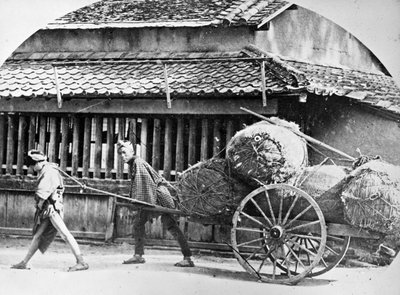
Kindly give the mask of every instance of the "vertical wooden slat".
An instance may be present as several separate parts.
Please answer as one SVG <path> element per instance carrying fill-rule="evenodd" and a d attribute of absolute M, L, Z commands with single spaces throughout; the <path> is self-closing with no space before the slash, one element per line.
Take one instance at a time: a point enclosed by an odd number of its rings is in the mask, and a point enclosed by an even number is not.
<path fill-rule="evenodd" d="M 206 119 L 202 119 L 202 126 L 201 141 L 201 145 L 200 160 L 203 161 L 207 159 L 208 159 L 208 155 L 209 137 L 209 127 L 208 120 Z"/>
<path fill-rule="evenodd" d="M 18 134 L 17 158 L 17 165 L 16 174 L 19 175 L 23 175 L 24 154 L 25 152 L 25 131 L 27 126 L 26 125 L 26 117 L 20 115 L 19 119 Z"/>
<path fill-rule="evenodd" d="M 130 120 L 129 118 L 129 140 L 132 144 L 134 148 L 135 154 L 136 154 L 137 136 L 136 132 L 137 127 L 137 123 L 135 118 L 131 118 Z M 129 168 L 128 173 L 128 179 L 132 178 L 131 177 L 131 172 Z"/>
<path fill-rule="evenodd" d="M 171 178 L 172 160 L 172 121 L 169 117 L 166 120 L 165 130 L 164 145 L 164 162 L 163 167 L 164 175 L 162 176 L 168 180 L 172 179 Z"/>
<path fill-rule="evenodd" d="M 13 169 L 12 164 L 13 166 L 14 156 L 14 149 L 15 143 L 14 139 L 15 125 L 15 120 L 13 115 L 9 113 L 8 118 L 8 124 L 7 141 L 7 145 L 6 166 L 6 173 L 8 174 L 12 174 Z"/>
<path fill-rule="evenodd" d="M 262 89 L 261 87 L 262 95 L 262 101 L 263 107 L 266 107 L 267 105 L 266 86 L 265 69 L 265 63 L 263 60 L 261 63 L 261 81 Z"/>
<path fill-rule="evenodd" d="M 230 140 L 233 136 L 234 132 L 234 125 L 232 120 L 228 120 L 227 122 L 226 131 L 226 145 L 228 144 Z"/>
<path fill-rule="evenodd" d="M 142 119 L 141 129 L 140 140 L 140 156 L 143 160 L 147 161 L 147 143 L 148 125 L 148 119 Z"/>
<path fill-rule="evenodd" d="M 184 122 L 183 118 L 178 118 L 177 123 L 177 129 L 176 150 L 176 160 L 175 169 L 177 173 L 183 171 L 184 167 Z"/>
<path fill-rule="evenodd" d="M 195 164 L 196 160 L 196 126 L 197 124 L 196 119 L 190 119 L 189 122 L 189 132 L 188 151 L 188 165 L 192 165 Z"/>
<path fill-rule="evenodd" d="M 36 126 L 36 116 L 30 116 L 29 121 L 28 141 L 28 145 L 27 149 L 28 151 L 35 148 L 35 144 Z M 32 166 L 31 165 L 28 169 L 28 175 L 32 175 L 34 171 Z"/>
<path fill-rule="evenodd" d="M 219 119 L 215 119 L 217 120 L 214 120 L 213 133 L 213 156 L 215 157 L 219 156 L 219 154 L 221 150 L 221 134 L 220 130 L 221 122 Z"/>
<path fill-rule="evenodd" d="M 40 117 L 39 134 L 39 143 L 38 150 L 39 150 L 44 153 L 46 153 L 46 140 L 47 122 L 47 118 L 43 116 Z"/>
<path fill-rule="evenodd" d="M 4 145 L 6 135 L 5 128 L 6 123 L 5 116 L 4 114 L 0 114 L 0 175 L 4 174 L 3 173 L 3 172 L 2 166 L 4 161 L 5 143 Z"/>
<path fill-rule="evenodd" d="M 101 170 L 102 150 L 102 139 L 103 121 L 102 117 L 96 115 L 95 120 L 95 139 L 94 160 L 94 178 L 101 178 Z"/>
<path fill-rule="evenodd" d="M 125 140 L 125 119 L 123 118 L 118 118 L 118 140 Z M 121 158 L 119 157 L 118 156 L 117 165 L 117 177 L 118 179 L 122 179 L 123 177 L 124 164 Z"/>
<path fill-rule="evenodd" d="M 82 173 L 82 177 L 89 177 L 90 156 L 91 144 L 91 134 L 92 118 L 88 117 L 85 117 L 84 126 L 84 133 L 83 152 L 83 156 Z"/>
<path fill-rule="evenodd" d="M 56 155 L 57 133 L 57 124 L 56 119 L 55 117 L 51 117 L 50 120 L 50 137 L 48 151 L 48 157 L 50 162 L 56 162 L 57 154 Z"/>
<path fill-rule="evenodd" d="M 153 128 L 153 137 L 152 156 L 152 167 L 158 172 L 160 169 L 160 160 L 161 156 L 160 155 L 160 142 L 161 128 L 161 124 L 160 119 L 154 119 Z"/>
<path fill-rule="evenodd" d="M 61 141 L 60 162 L 60 169 L 66 172 L 67 168 L 68 159 L 69 143 L 69 118 L 67 117 L 62 117 L 61 120 Z"/>
<path fill-rule="evenodd" d="M 71 164 L 72 168 L 71 175 L 76 177 L 77 175 L 78 177 L 79 157 L 80 138 L 79 134 L 80 130 L 80 122 L 79 118 L 75 117 L 74 116 L 72 120 L 73 124 L 72 147 L 72 162 Z"/>
<path fill-rule="evenodd" d="M 115 125 L 115 118 L 107 118 L 107 146 L 106 151 L 107 149 L 106 160 L 106 168 L 105 177 L 108 178 L 112 178 L 112 170 L 114 166 L 114 145 Z"/>

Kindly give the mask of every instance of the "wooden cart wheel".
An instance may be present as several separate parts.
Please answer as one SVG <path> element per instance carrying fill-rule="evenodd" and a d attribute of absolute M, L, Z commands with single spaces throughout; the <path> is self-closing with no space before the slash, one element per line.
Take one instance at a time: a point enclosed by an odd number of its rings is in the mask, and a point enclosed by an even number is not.
<path fill-rule="evenodd" d="M 324 254 L 327 234 L 324 216 L 317 203 L 305 192 L 295 187 L 285 184 L 274 184 L 263 186 L 253 191 L 244 198 L 233 215 L 231 235 L 232 248 L 237 259 L 245 270 L 263 282 L 274 283 L 296 283 L 308 275 L 319 262 Z M 302 239 L 307 239 L 311 246 L 305 246 L 298 241 Z"/>

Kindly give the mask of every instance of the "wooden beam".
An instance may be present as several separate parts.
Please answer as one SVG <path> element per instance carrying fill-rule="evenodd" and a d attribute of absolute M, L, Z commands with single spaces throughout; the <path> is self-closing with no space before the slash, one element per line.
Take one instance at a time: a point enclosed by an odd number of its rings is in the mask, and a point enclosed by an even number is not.
<path fill-rule="evenodd" d="M 103 118 L 99 116 L 95 116 L 95 139 L 94 160 L 94 178 L 101 178 L 101 171 L 102 151 L 102 138 L 103 122 Z"/>
<path fill-rule="evenodd" d="M 115 126 L 115 118 L 111 117 L 107 117 L 107 144 L 106 149 L 107 153 L 106 154 L 106 166 L 105 170 L 106 170 L 105 174 L 105 178 L 112 178 L 112 170 L 114 167 L 114 155 L 115 157 L 114 146 Z"/>
<path fill-rule="evenodd" d="M 266 86 L 265 67 L 265 61 L 261 62 L 261 83 L 262 89 L 261 87 L 262 97 L 262 103 L 263 107 L 266 107 L 267 105 Z"/>
<path fill-rule="evenodd" d="M 168 74 L 167 65 L 165 62 L 163 65 L 164 77 L 165 83 L 165 87 L 167 103 L 167 108 L 170 109 L 171 107 L 171 100 L 169 84 L 168 79 Z"/>
<path fill-rule="evenodd" d="M 56 162 L 57 158 L 57 138 L 58 134 L 57 129 L 57 118 L 55 117 L 50 117 L 50 137 L 47 156 L 48 156 L 50 162 Z"/>
<path fill-rule="evenodd" d="M 184 168 L 184 122 L 183 118 L 178 118 L 177 121 L 177 127 L 176 152 L 176 161 L 175 168 L 176 172 L 182 172 Z"/>
<path fill-rule="evenodd" d="M 47 150 L 46 152 L 47 132 L 47 118 L 44 116 L 40 116 L 39 135 L 39 143 L 38 150 L 46 154 Z"/>
<path fill-rule="evenodd" d="M 7 144 L 6 165 L 6 173 L 8 174 L 12 174 L 13 170 L 14 155 L 15 137 L 15 121 L 14 114 L 9 114 L 8 117 L 8 125 L 7 140 Z"/>
<path fill-rule="evenodd" d="M 17 157 L 17 165 L 16 174 L 19 175 L 23 175 L 24 156 L 25 152 L 25 137 L 27 125 L 26 124 L 26 117 L 24 116 L 19 116 L 18 136 Z"/>
<path fill-rule="evenodd" d="M 128 134 L 129 140 L 134 148 L 135 153 L 136 153 L 137 139 L 137 123 L 136 118 L 130 118 L 129 121 L 129 136 Z M 131 169 L 128 169 L 128 179 L 131 179 Z"/>
<path fill-rule="evenodd" d="M 140 156 L 143 160 L 147 161 L 147 144 L 148 126 L 148 119 L 144 118 L 143 117 L 141 124 L 140 144 Z"/>
<path fill-rule="evenodd" d="M 213 157 L 217 157 L 219 154 L 221 150 L 221 131 L 220 133 L 221 121 L 218 119 L 217 119 L 213 121 L 214 125 L 213 126 Z"/>
<path fill-rule="evenodd" d="M 160 144 L 161 130 L 161 123 L 160 119 L 154 119 L 153 124 L 153 137 L 152 156 L 151 166 L 157 171 L 161 170 L 160 169 L 160 159 L 161 157 L 160 152 L 160 148 L 161 142 Z"/>
<path fill-rule="evenodd" d="M 88 178 L 89 176 L 90 159 L 91 149 L 91 136 L 92 122 L 92 118 L 89 117 L 85 117 L 84 128 L 84 132 L 83 153 L 82 175 L 83 178 Z"/>
<path fill-rule="evenodd" d="M 74 116 L 73 119 L 73 126 L 72 147 L 72 168 L 71 175 L 74 176 L 78 176 L 79 159 L 80 155 L 79 150 L 80 152 L 80 141 L 81 143 L 80 136 L 80 120 L 79 118 Z"/>
<path fill-rule="evenodd" d="M 170 180 L 171 176 L 172 162 L 172 120 L 169 118 L 167 118 L 165 123 L 165 127 L 164 148 L 164 158 L 163 171 L 164 171 L 163 175 L 166 180 Z"/>
<path fill-rule="evenodd" d="M 200 160 L 203 161 L 209 158 L 208 156 L 209 138 L 209 124 L 208 119 L 202 119 L 201 124 L 202 128 L 201 139 L 201 143 Z"/>
<path fill-rule="evenodd" d="M 28 141 L 28 150 L 35 149 L 35 145 L 36 127 L 37 117 L 33 115 L 31 115 L 29 119 Z M 27 173 L 28 175 L 32 175 L 34 171 L 32 166 L 30 166 Z M 0 162 L 1 164 L 1 160 Z"/>
<path fill-rule="evenodd" d="M 197 123 L 196 119 L 190 119 L 189 124 L 189 133 L 188 152 L 188 165 L 194 165 L 196 161 L 196 135 Z"/>
<path fill-rule="evenodd" d="M 4 158 L 5 147 L 6 133 L 6 127 L 5 129 L 6 123 L 6 119 L 4 114 L 0 114 L 0 175 L 4 174 L 3 173 L 2 164 L 3 166 Z"/>
<path fill-rule="evenodd" d="M 136 98 L 132 99 L 128 98 L 116 98 L 101 104 L 98 103 L 105 101 L 104 98 L 85 99 L 81 98 L 74 99 L 74 98 L 64 101 L 62 109 L 58 109 L 56 103 L 52 99 L 48 100 L 38 97 L 28 101 L 23 98 L 14 98 L 7 103 L 0 104 L 0 112 L 45 113 L 57 113 L 72 114 L 82 110 L 80 113 L 85 114 L 123 114 L 136 115 L 140 114 L 159 115 L 167 114 L 188 115 L 242 115 L 243 113 L 240 109 L 241 106 L 249 109 L 257 109 L 260 114 L 267 115 L 276 115 L 278 110 L 277 98 L 268 98 L 268 107 L 263 107 L 260 95 L 257 96 L 245 96 L 204 98 L 200 97 L 196 97 L 189 99 L 185 98 L 181 98 L 174 100 L 174 108 L 168 109 L 165 105 L 165 101 L 161 98 Z"/>
<path fill-rule="evenodd" d="M 64 171 L 66 171 L 68 161 L 69 143 L 69 118 L 67 117 L 62 117 L 61 120 L 61 150 L 60 157 L 61 155 L 60 162 L 60 169 Z"/>
<path fill-rule="evenodd" d="M 229 120 L 225 123 L 227 124 L 226 127 L 226 145 L 228 144 L 230 140 L 233 136 L 234 132 L 234 122 L 232 120 Z"/>
<path fill-rule="evenodd" d="M 125 119 L 123 118 L 117 118 L 118 128 L 118 140 L 125 140 Z M 121 158 L 122 157 L 118 157 L 117 160 L 117 179 L 122 179 L 123 177 L 124 167 L 124 163 Z"/>

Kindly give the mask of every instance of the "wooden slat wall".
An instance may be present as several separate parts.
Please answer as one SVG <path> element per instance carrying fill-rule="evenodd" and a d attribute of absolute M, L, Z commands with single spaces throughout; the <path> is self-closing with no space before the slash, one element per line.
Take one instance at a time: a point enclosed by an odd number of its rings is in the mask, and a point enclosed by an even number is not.
<path fill-rule="evenodd" d="M 117 155 L 115 144 L 119 139 L 128 140 L 139 147 L 141 157 L 146 160 L 168 180 L 175 181 L 177 173 L 181 172 L 200 161 L 215 156 L 224 157 L 224 147 L 239 127 L 238 119 L 230 117 L 209 118 L 205 117 L 160 116 L 156 118 L 144 117 L 121 117 L 92 115 L 80 116 L 53 116 L 17 114 L 0 114 L 0 138 L 4 144 L 0 146 L 0 163 L 3 167 L 0 172 L 14 175 L 32 174 L 23 163 L 23 156 L 30 148 L 38 148 L 47 154 L 52 161 L 59 163 L 61 168 L 74 176 L 81 178 L 115 181 L 126 179 L 130 176 L 127 168 Z M 67 209 L 75 214 L 65 217 L 72 231 L 88 236 L 102 237 L 109 225 L 114 202 L 108 198 L 92 197 L 83 198 L 77 195 L 68 194 Z M 0 227 L 27 227 L 25 223 L 31 222 L 31 210 L 22 195 L 5 192 L 0 188 Z M 191 241 L 200 242 L 220 242 L 224 234 L 219 232 L 220 226 L 206 226 L 188 221 L 184 218 L 179 218 L 179 224 Z M 114 238 L 131 238 L 135 212 L 129 208 L 116 206 L 114 218 L 115 224 Z M 163 231 L 160 220 L 156 219 L 147 229 L 152 239 L 173 239 L 169 234 Z M 19 217 L 15 224 L 9 221 L 9 213 Z M 253 120 L 244 118 L 239 124 L 250 124 Z M 22 213 L 17 211 L 19 206 L 26 207 Z M 6 209 L 11 203 L 14 209 Z M 112 183 L 107 189 L 113 191 Z M 15 200 L 10 201 L 15 194 Z"/>

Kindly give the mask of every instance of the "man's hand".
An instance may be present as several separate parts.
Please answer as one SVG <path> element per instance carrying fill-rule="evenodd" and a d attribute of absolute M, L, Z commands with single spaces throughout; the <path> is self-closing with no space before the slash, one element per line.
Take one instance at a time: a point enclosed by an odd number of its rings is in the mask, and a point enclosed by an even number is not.
<path fill-rule="evenodd" d="M 41 210 L 43 206 L 43 204 L 45 200 L 44 200 L 40 198 L 36 198 L 35 208 L 39 210 Z"/>

